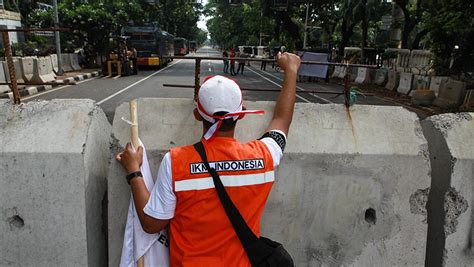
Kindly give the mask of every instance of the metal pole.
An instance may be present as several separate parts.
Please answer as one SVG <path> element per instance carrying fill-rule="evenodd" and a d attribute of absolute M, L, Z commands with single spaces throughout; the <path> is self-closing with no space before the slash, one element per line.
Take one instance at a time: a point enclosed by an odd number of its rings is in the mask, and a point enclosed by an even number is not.
<path fill-rule="evenodd" d="M 304 30 L 304 34 L 303 49 L 306 49 L 307 37 L 308 20 L 309 10 L 309 3 L 307 3 L 306 14 L 305 25 Z"/>
<path fill-rule="evenodd" d="M 196 59 L 195 64 L 195 77 L 194 94 L 194 100 L 197 101 L 198 89 L 199 91 L 200 83 L 200 71 L 201 59 Z"/>
<path fill-rule="evenodd" d="M 60 34 L 60 32 L 59 31 L 55 31 L 55 36 L 56 48 L 58 64 L 58 75 L 63 75 L 62 63 L 61 56 Z M 58 8 L 57 1 L 58 0 L 54 0 L 53 2 L 54 4 L 54 20 L 55 28 L 59 28 Z"/>
<path fill-rule="evenodd" d="M 20 99 L 20 95 L 18 91 L 18 87 L 16 77 L 15 69 L 12 56 L 12 52 L 10 44 L 9 36 L 9 32 L 2 32 L 3 44 L 4 44 L 5 56 L 7 61 L 8 69 L 11 85 L 11 89 L 13 93 L 14 103 L 16 104 L 20 104 L 21 100 Z"/>

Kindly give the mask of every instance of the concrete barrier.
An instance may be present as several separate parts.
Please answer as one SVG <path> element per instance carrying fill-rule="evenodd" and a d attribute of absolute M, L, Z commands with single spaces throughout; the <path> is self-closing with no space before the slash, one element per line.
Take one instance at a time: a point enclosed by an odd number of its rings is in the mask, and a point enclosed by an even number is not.
<path fill-rule="evenodd" d="M 430 90 L 434 91 L 435 92 L 435 96 L 438 96 L 439 91 L 441 87 L 445 86 L 446 82 L 448 81 L 449 77 L 437 76 L 432 76 L 430 80 Z"/>
<path fill-rule="evenodd" d="M 331 76 L 331 78 L 338 78 L 342 69 L 342 67 L 340 66 L 334 66 L 334 70 Z"/>
<path fill-rule="evenodd" d="M 61 54 L 61 58 L 62 68 L 64 72 L 69 72 L 74 70 L 71 64 L 71 58 L 70 54 Z"/>
<path fill-rule="evenodd" d="M 22 71 L 23 76 L 22 76 L 24 81 L 29 82 L 33 78 L 34 66 L 34 61 L 36 57 L 21 57 L 17 59 L 19 60 Z"/>
<path fill-rule="evenodd" d="M 398 88 L 400 79 L 400 73 L 394 70 L 389 70 L 387 76 L 388 78 L 385 88 L 389 90 L 394 91 Z"/>
<path fill-rule="evenodd" d="M 339 73 L 338 78 L 344 79 L 347 71 L 347 67 L 343 66 L 342 65 Z"/>
<path fill-rule="evenodd" d="M 75 71 L 81 70 L 81 66 L 79 64 L 78 55 L 75 53 L 70 53 L 72 54 L 68 54 L 70 55 L 71 65 L 72 69 Z"/>
<path fill-rule="evenodd" d="M 6 76 L 8 73 L 6 75 L 6 73 L 3 68 L 4 65 L 2 64 L 0 64 L 0 83 L 6 83 L 7 81 Z M 9 86 L 7 85 L 0 85 L 0 93 L 5 93 L 10 91 L 11 90 Z"/>
<path fill-rule="evenodd" d="M 458 107 L 461 105 L 465 92 L 466 85 L 464 82 L 458 81 L 452 79 L 448 79 L 448 80 L 444 85 L 439 88 L 438 96 L 433 103 L 434 105 L 445 108 L 452 107 Z"/>
<path fill-rule="evenodd" d="M 53 71 L 57 74 L 59 70 L 58 65 L 58 59 L 57 54 L 51 54 L 50 56 L 52 64 Z"/>
<path fill-rule="evenodd" d="M 412 50 L 410 54 L 409 67 L 412 73 L 420 75 L 427 75 L 430 66 L 430 62 L 432 57 L 432 53 L 428 50 Z"/>
<path fill-rule="evenodd" d="M 427 145 L 417 116 L 401 107 L 355 106 L 348 110 L 342 105 L 324 105 L 297 103 L 292 127 L 282 163 L 277 172 L 277 178 L 266 207 L 262 222 L 262 234 L 282 242 L 295 259 L 295 266 L 424 266 L 427 229 L 424 197 L 430 185 L 430 165 L 427 153 Z M 162 157 L 171 146 L 191 144 L 197 141 L 202 133 L 202 126 L 194 120 L 192 113 L 194 106 L 191 99 L 138 99 L 138 115 L 141 138 L 147 147 L 152 172 L 156 174 Z M 118 266 L 130 194 L 130 189 L 123 177 L 124 173 L 116 161 L 111 161 L 108 178 L 109 266 Z M 248 109 L 260 108 L 267 111 L 266 115 L 248 117 L 237 124 L 237 140 L 246 141 L 260 137 L 272 116 L 273 102 L 245 102 Z M 116 109 L 113 127 L 113 133 L 117 140 L 115 147 L 124 145 L 129 139 L 129 128 L 120 118 L 129 114 L 128 104 L 123 104 Z"/>
<path fill-rule="evenodd" d="M 430 76 L 420 75 L 416 75 L 415 73 L 413 80 L 413 90 L 422 89 L 429 89 L 430 81 Z"/>
<path fill-rule="evenodd" d="M 380 86 L 385 86 L 387 81 L 388 71 L 387 69 L 377 69 L 375 73 L 375 76 L 374 83 Z"/>
<path fill-rule="evenodd" d="M 371 81 L 370 72 L 368 68 L 364 68 L 361 67 L 357 68 L 357 76 L 355 80 L 355 83 L 360 84 L 366 83 L 370 83 Z"/>
<path fill-rule="evenodd" d="M 32 81 L 40 83 L 54 82 L 56 77 L 54 71 L 53 72 L 52 62 L 50 57 L 40 57 L 34 60 L 34 74 L 32 80 Z"/>
<path fill-rule="evenodd" d="M 411 73 L 401 72 L 400 75 L 400 80 L 399 85 L 396 91 L 402 94 L 408 94 L 411 92 L 413 84 L 413 74 Z"/>
<path fill-rule="evenodd" d="M 432 170 L 432 185 L 429 199 L 431 208 L 428 214 L 428 220 L 430 224 L 430 232 L 435 233 L 428 236 L 426 266 L 474 266 L 474 252 L 471 247 L 474 242 L 473 230 L 474 226 L 474 217 L 473 213 L 474 197 L 474 151 L 472 147 L 474 136 L 474 113 L 459 113 L 457 114 L 443 114 L 430 117 L 422 122 L 424 133 L 429 143 L 429 148 Z"/>
<path fill-rule="evenodd" d="M 17 82 L 18 83 L 24 83 L 23 75 L 22 70 L 20 63 L 18 59 L 14 59 L 13 61 L 14 65 Z M 5 75 L 7 82 L 10 82 L 10 79 L 8 65 L 6 61 L 2 61 L 3 66 Z M 18 85 L 18 88 L 23 88 L 26 86 L 22 85 Z"/>
<path fill-rule="evenodd" d="M 106 238 L 103 229 L 102 205 L 106 194 L 106 174 L 109 158 L 110 132 L 111 128 L 103 111 L 90 100 L 61 100 L 29 102 L 20 106 L 12 106 L 10 102 L 2 100 L 0 104 L 0 157 L 2 173 L 0 177 L 0 248 L 1 254 L 0 265 L 25 266 L 105 266 L 107 261 L 106 256 Z"/>

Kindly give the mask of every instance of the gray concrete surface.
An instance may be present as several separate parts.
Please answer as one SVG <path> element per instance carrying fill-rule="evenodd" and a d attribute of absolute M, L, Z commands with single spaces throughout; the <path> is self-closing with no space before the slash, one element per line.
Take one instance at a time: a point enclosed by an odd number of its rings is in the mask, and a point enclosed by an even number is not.
<path fill-rule="evenodd" d="M 428 212 L 429 230 L 428 235 L 427 266 L 474 266 L 474 252 L 472 246 L 474 242 L 474 216 L 472 207 L 474 203 L 474 152 L 473 148 L 474 138 L 474 113 L 460 113 L 458 114 L 445 114 L 429 117 L 422 122 L 425 135 L 430 144 L 429 148 L 432 167 L 432 189 L 429 197 L 430 205 Z"/>
<path fill-rule="evenodd" d="M 13 107 L 9 101 L 0 100 L 0 185 L 0 266 L 106 266 L 106 235 L 104 227 L 102 203 L 105 199 L 106 187 L 106 174 L 109 157 L 110 132 L 111 128 L 103 112 L 90 100 L 67 100 L 37 101 Z"/>
<path fill-rule="evenodd" d="M 265 210 L 262 227 L 262 234 L 282 242 L 296 260 L 296 266 L 423 266 L 425 259 L 427 228 L 426 200 L 430 185 L 430 167 L 427 144 L 416 115 L 400 107 L 356 106 L 348 110 L 342 105 L 325 105 L 297 103 L 285 155 L 277 172 L 277 179 Z M 161 158 L 170 147 L 195 143 L 201 135 L 201 127 L 192 117 L 193 101 L 186 99 L 156 99 L 146 98 L 138 100 L 138 112 L 140 135 L 149 152 L 152 172 L 156 175 Z M 116 162 L 112 160 L 108 176 L 109 266 L 116 266 L 119 260 L 130 194 L 121 169 Z M 250 116 L 237 124 L 237 140 L 246 141 L 260 137 L 272 115 L 273 102 L 247 102 L 248 109 L 261 108 L 268 112 L 262 116 Z M 129 127 L 119 118 L 128 116 L 128 104 L 122 104 L 115 112 L 113 133 L 117 139 L 115 147 L 123 146 L 129 139 Z"/>

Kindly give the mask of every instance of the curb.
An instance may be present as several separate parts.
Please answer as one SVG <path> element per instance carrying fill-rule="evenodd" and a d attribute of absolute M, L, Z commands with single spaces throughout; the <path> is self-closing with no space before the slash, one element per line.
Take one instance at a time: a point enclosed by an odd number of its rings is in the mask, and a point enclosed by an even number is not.
<path fill-rule="evenodd" d="M 18 91 L 21 97 L 29 96 L 34 95 L 38 93 L 46 91 L 56 87 L 60 85 L 41 85 L 39 86 L 27 87 Z M 95 77 L 97 77 L 101 75 L 101 71 L 94 71 L 94 72 L 77 75 L 73 77 L 69 77 L 65 79 L 61 80 L 56 80 L 56 82 L 62 83 L 69 82 L 73 82 L 85 80 Z M 1 95 L 0 94 L 0 99 L 3 99 L 8 98 L 13 101 L 13 92 L 8 92 Z"/>

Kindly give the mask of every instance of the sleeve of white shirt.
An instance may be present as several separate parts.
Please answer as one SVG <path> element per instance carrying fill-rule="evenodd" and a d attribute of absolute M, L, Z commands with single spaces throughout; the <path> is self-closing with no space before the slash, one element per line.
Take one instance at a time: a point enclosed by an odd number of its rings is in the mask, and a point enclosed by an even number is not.
<path fill-rule="evenodd" d="M 280 164 L 280 161 L 283 156 L 283 150 L 287 140 L 286 136 L 282 131 L 278 130 L 271 130 L 264 134 L 264 136 L 259 140 L 266 144 L 272 156 L 274 164 L 274 168 Z M 267 134 L 272 132 L 275 132 L 279 134 L 283 137 L 283 140 L 279 140 L 279 142 Z"/>
<path fill-rule="evenodd" d="M 172 182 L 171 161 L 170 154 L 168 151 L 165 155 L 161 163 L 158 173 L 156 181 L 147 204 L 144 209 L 144 213 L 148 215 L 157 219 L 166 220 L 173 218 L 175 213 L 176 203 L 176 197 L 173 191 Z"/>

